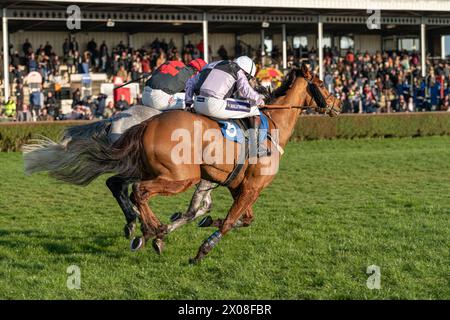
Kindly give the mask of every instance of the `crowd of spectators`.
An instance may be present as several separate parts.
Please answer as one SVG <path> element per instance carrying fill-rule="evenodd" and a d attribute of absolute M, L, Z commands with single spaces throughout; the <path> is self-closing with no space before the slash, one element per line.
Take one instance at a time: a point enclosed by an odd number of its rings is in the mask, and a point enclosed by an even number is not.
<path fill-rule="evenodd" d="M 116 101 L 107 101 L 102 97 L 87 96 L 83 97 L 79 88 L 72 93 L 72 112 L 63 116 L 60 112 L 61 87 L 70 82 L 70 75 L 76 73 L 106 73 L 110 83 L 114 77 L 120 77 L 125 82 L 139 79 L 151 74 L 152 70 L 168 60 L 178 60 L 188 63 L 195 58 L 203 56 L 203 41 L 194 44 L 189 41 L 181 50 L 177 48 L 172 38 L 167 42 L 163 39 L 155 39 L 147 47 L 135 50 L 120 41 L 114 48 L 109 48 L 104 40 L 99 46 L 93 38 L 87 44 L 86 48 L 81 48 L 76 37 L 66 38 L 62 46 L 63 56 L 58 56 L 49 42 L 36 48 L 26 39 L 19 51 L 10 46 L 10 62 L 9 75 L 12 99 L 2 102 L 3 108 L 2 116 L 11 117 L 15 112 L 18 119 L 48 120 L 55 119 L 91 119 L 95 117 L 104 117 L 125 110 L 135 103 L 139 103 L 139 97 L 134 97 L 133 101 L 128 101 L 123 97 Z M 35 70 L 42 76 L 45 94 L 41 94 L 41 99 L 36 103 L 25 101 L 23 91 L 27 74 Z M 30 113 L 31 117 L 18 117 L 23 110 L 26 114 Z M 220 53 L 226 56 L 226 50 L 222 47 Z"/>
<path fill-rule="evenodd" d="M 155 39 L 147 47 L 136 50 L 126 45 L 121 40 L 114 48 L 109 48 L 104 40 L 99 44 L 92 38 L 85 48 L 81 48 L 75 36 L 66 39 L 62 45 L 62 57 L 55 54 L 53 46 L 48 42 L 36 48 L 26 39 L 20 49 L 10 48 L 10 60 L 9 77 L 12 90 L 10 101 L 3 102 L 2 116 L 15 116 L 18 120 L 87 119 L 108 117 L 140 102 L 138 96 L 131 102 L 122 97 L 114 102 L 103 95 L 83 97 L 80 88 L 71 93 L 72 103 L 72 112 L 63 115 L 60 111 L 61 88 L 70 81 L 70 75 L 74 73 L 98 72 L 107 74 L 109 81 L 116 77 L 120 77 L 125 81 L 138 81 L 167 60 L 178 60 L 188 63 L 193 59 L 203 56 L 204 50 L 203 41 L 193 45 L 189 40 L 181 49 L 176 46 L 173 40 Z M 426 77 L 421 77 L 420 58 L 417 52 L 397 51 L 377 52 L 373 54 L 351 51 L 343 53 L 336 48 L 326 48 L 324 54 L 325 85 L 343 101 L 344 112 L 353 113 L 407 112 L 422 111 L 449 110 L 450 90 L 450 65 L 445 61 L 427 60 L 427 68 Z M 38 71 L 43 78 L 44 89 L 38 104 L 26 101 L 24 95 L 25 77 L 31 71 Z M 230 55 L 223 45 L 213 54 L 208 47 L 209 53 L 219 59 L 228 59 L 238 55 L 247 54 L 259 61 L 260 52 L 239 41 Z M 299 60 L 307 61 L 313 70 L 318 71 L 318 56 L 316 50 L 303 48 L 301 55 L 288 46 L 289 64 Z M 277 68 L 281 59 L 281 51 L 275 45 L 270 54 L 270 62 Z"/>
<path fill-rule="evenodd" d="M 422 77 L 420 58 L 417 52 L 410 52 L 404 51 L 378 52 L 374 54 L 349 51 L 343 56 L 339 55 L 337 49 L 326 49 L 324 55 L 324 68 L 325 72 L 324 83 L 343 101 L 344 112 L 353 113 L 411 112 L 420 111 L 449 111 L 450 85 L 450 65 L 444 60 L 435 60 L 427 59 L 426 77 Z"/>

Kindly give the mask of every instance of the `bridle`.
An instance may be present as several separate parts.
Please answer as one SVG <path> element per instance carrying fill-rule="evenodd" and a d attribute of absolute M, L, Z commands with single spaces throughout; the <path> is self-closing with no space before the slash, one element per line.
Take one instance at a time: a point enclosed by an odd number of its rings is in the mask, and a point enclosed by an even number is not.
<path fill-rule="evenodd" d="M 311 94 L 311 99 L 308 105 L 311 105 L 312 100 L 314 100 L 317 106 L 319 113 L 323 113 L 327 114 L 331 116 L 336 116 L 340 114 L 339 109 L 336 109 L 336 103 L 339 99 L 333 99 L 332 105 L 328 104 L 329 99 L 332 95 L 332 93 L 329 93 L 328 96 L 324 97 L 321 92 L 317 84 L 313 82 L 317 75 L 315 75 L 309 80 L 305 77 L 304 77 L 307 82 L 308 89 Z"/>
<path fill-rule="evenodd" d="M 331 105 L 327 102 L 331 99 L 329 99 L 332 95 L 332 93 L 329 93 L 328 96 L 324 97 L 321 92 L 318 86 L 314 81 L 316 75 L 309 79 L 304 76 L 303 77 L 307 82 L 307 87 L 310 93 L 311 97 L 308 104 L 307 102 L 305 106 L 301 106 L 279 105 L 267 105 L 262 108 L 267 109 L 290 109 L 294 108 L 303 109 L 309 109 L 312 104 L 313 99 L 316 104 L 319 113 L 324 113 L 329 115 L 333 117 L 339 115 L 340 113 L 339 109 L 336 108 L 336 103 L 339 100 L 335 98 Z"/>

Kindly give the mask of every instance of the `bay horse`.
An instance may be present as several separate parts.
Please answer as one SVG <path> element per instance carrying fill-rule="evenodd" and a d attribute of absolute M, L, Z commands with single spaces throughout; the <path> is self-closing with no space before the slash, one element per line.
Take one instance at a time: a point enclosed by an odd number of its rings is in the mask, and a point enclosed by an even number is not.
<path fill-rule="evenodd" d="M 136 181 L 130 199 L 123 199 L 127 204 L 136 206 L 141 224 L 142 237 L 136 237 L 131 242 L 131 249 L 136 250 L 142 248 L 152 237 L 155 250 L 159 253 L 163 250 L 165 235 L 192 219 L 192 212 L 169 225 L 162 224 L 148 205 L 149 199 L 158 195 L 173 195 L 183 192 L 193 185 L 199 184 L 191 202 L 196 207 L 211 190 L 213 184 L 223 184 L 235 167 L 235 162 L 205 162 L 204 158 L 180 163 L 174 160 L 173 153 L 180 143 L 173 139 L 174 133 L 183 130 L 188 133 L 187 146 L 189 155 L 197 156 L 199 147 L 202 151 L 208 149 L 211 142 L 195 138 L 195 125 L 199 123 L 202 136 L 209 132 L 220 130 L 217 122 L 202 115 L 181 111 L 171 111 L 156 116 L 127 130 L 113 146 L 100 143 L 87 145 L 71 146 L 80 151 L 77 158 L 58 159 L 49 174 L 57 179 L 76 184 L 84 184 L 88 183 L 103 173 L 115 173 L 125 181 Z M 281 157 L 281 152 L 289 141 L 299 116 L 306 107 L 315 108 L 332 116 L 339 115 L 341 108 L 341 102 L 328 92 L 321 80 L 310 72 L 305 64 L 299 69 L 292 70 L 279 90 L 275 91 L 273 101 L 265 107 L 264 112 L 269 119 L 269 130 L 276 130 L 278 137 L 277 141 L 270 141 L 271 154 L 257 161 L 246 160 L 242 170 L 227 186 L 233 197 L 234 201 L 225 219 L 213 220 L 210 225 L 219 228 L 201 244 L 197 254 L 190 262 L 198 263 L 215 247 L 222 237 L 235 227 L 250 225 L 254 217 L 252 206 L 259 196 L 262 190 L 270 184 L 276 175 L 276 171 L 267 171 L 267 163 L 278 163 Z M 49 158 L 48 143 L 28 148 L 25 158 L 26 168 L 36 171 L 36 164 Z M 216 144 L 223 146 L 223 154 L 227 153 L 225 138 L 216 135 Z M 232 147 L 237 149 L 237 143 Z"/>

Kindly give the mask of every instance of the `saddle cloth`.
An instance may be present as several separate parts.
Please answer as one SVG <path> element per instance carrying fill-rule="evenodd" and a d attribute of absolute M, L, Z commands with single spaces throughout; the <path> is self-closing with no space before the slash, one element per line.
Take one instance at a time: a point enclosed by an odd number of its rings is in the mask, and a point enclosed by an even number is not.
<path fill-rule="evenodd" d="M 237 119 L 221 120 L 215 119 L 219 124 L 221 128 L 222 133 L 225 138 L 238 143 L 242 144 L 245 139 L 245 134 L 244 130 L 245 130 L 249 127 L 245 123 L 245 127 L 243 129 L 242 121 L 240 121 L 244 119 Z M 262 112 L 260 110 L 260 115 L 261 121 L 258 132 L 259 134 L 258 138 L 260 143 L 264 142 L 267 138 L 267 134 L 269 127 L 267 116 Z"/>

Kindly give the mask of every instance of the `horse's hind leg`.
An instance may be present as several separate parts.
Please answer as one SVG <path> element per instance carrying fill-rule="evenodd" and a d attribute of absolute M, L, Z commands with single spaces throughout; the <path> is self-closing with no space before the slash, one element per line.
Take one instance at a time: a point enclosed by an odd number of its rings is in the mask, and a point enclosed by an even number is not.
<path fill-rule="evenodd" d="M 126 238 L 131 238 L 135 230 L 136 224 L 135 222 L 138 216 L 138 214 L 133 207 L 133 206 L 128 195 L 128 191 L 129 181 L 126 180 L 118 176 L 114 176 L 107 179 L 106 184 L 110 190 L 117 201 L 123 212 L 125 216 L 126 222 L 124 229 L 124 233 Z"/>
<path fill-rule="evenodd" d="M 163 246 L 163 239 L 167 232 L 167 228 L 156 216 L 148 205 L 148 199 L 157 195 L 173 195 L 184 191 L 194 184 L 198 183 L 199 179 L 190 179 L 178 181 L 173 181 L 161 178 L 157 178 L 153 180 L 142 181 L 133 185 L 133 201 L 136 205 L 140 213 L 141 229 L 143 233 L 143 237 L 133 239 L 131 243 L 131 249 L 136 250 L 142 247 L 151 237 L 156 236 L 153 242 L 153 246 L 158 253 L 161 253 Z"/>
<path fill-rule="evenodd" d="M 168 232 L 169 233 L 194 220 L 200 216 L 210 211 L 212 203 L 211 193 L 215 185 L 215 183 L 206 180 L 202 180 L 197 186 L 190 203 L 188 210 L 166 227 Z"/>

